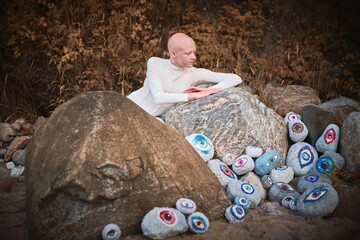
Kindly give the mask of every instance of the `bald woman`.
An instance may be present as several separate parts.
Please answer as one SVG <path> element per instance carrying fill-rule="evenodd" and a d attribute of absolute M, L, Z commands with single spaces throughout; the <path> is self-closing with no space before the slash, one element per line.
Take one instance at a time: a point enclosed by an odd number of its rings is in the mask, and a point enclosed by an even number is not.
<path fill-rule="evenodd" d="M 131 93 L 128 97 L 147 112 L 153 116 L 159 116 L 165 113 L 169 108 L 177 103 L 189 101 L 205 97 L 219 92 L 227 88 L 233 87 L 241 83 L 242 79 L 238 75 L 227 73 L 218 73 L 201 68 L 194 68 L 193 65 L 196 58 L 196 48 L 194 40 L 186 34 L 180 33 L 176 33 L 169 38 L 168 45 L 168 50 L 170 55 L 170 59 L 164 59 L 155 57 L 151 57 L 147 63 L 147 72 L 143 87 Z M 217 84 L 209 88 L 199 88 L 195 86 L 204 83 L 213 83 Z"/>

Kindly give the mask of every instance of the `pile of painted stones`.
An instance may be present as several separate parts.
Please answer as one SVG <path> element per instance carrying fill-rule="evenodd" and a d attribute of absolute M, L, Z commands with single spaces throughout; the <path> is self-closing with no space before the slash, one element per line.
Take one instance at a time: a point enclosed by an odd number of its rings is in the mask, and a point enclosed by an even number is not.
<path fill-rule="evenodd" d="M 323 217 L 333 212 L 337 206 L 339 198 L 337 192 L 332 186 L 332 182 L 328 175 L 342 168 L 344 164 L 344 158 L 336 152 L 340 133 L 339 126 L 330 123 L 316 142 L 315 147 L 304 141 L 308 134 L 307 128 L 301 120 L 300 115 L 290 112 L 284 118 L 288 122 L 289 136 L 293 143 L 287 152 L 286 165 L 275 167 L 281 160 L 280 154 L 275 150 L 264 151 L 256 146 L 250 146 L 246 148 L 245 154 L 237 157 L 230 153 L 225 154 L 221 160 L 213 159 L 214 153 L 214 146 L 206 136 L 199 134 L 193 134 L 186 137 L 188 141 L 205 161 L 226 191 L 233 204 L 226 209 L 225 214 L 226 219 L 231 223 L 243 221 L 249 208 L 255 208 L 260 203 L 262 192 L 268 190 L 266 195 L 271 202 L 277 202 L 299 214 L 306 217 Z M 300 177 L 295 187 L 289 185 L 295 176 Z M 249 173 L 257 177 L 248 177 Z M 322 154 L 319 158 L 318 152 Z"/>
<path fill-rule="evenodd" d="M 32 134 L 36 131 L 45 120 L 45 118 L 41 117 L 33 124 L 27 122 L 23 119 L 18 119 L 12 123 L 0 123 L 0 173 L 10 171 L 10 176 L 16 178 L 20 178 L 25 170 L 26 147 L 30 139 Z"/>

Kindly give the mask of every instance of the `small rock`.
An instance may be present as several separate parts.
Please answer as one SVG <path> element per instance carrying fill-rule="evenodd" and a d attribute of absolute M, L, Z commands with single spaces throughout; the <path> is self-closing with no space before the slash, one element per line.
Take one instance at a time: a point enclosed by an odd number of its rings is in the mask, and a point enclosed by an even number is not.
<path fill-rule="evenodd" d="M 288 112 L 285 116 L 285 118 L 284 118 L 287 123 L 288 123 L 293 120 L 301 120 L 301 116 L 300 115 L 293 112 Z"/>
<path fill-rule="evenodd" d="M 226 194 L 227 193 L 229 198 L 233 201 L 234 197 L 240 195 L 245 196 L 249 198 L 251 202 L 250 207 L 251 208 L 255 208 L 260 203 L 261 199 L 261 194 L 259 188 L 248 183 L 242 182 L 244 181 L 240 181 L 232 180 L 234 181 L 230 181 L 226 190 Z"/>
<path fill-rule="evenodd" d="M 206 232 L 209 228 L 210 225 L 209 220 L 203 213 L 199 212 L 195 212 L 188 216 L 187 221 L 189 228 L 192 232 L 197 233 L 197 234 Z"/>
<path fill-rule="evenodd" d="M 294 198 L 296 199 L 292 199 L 289 205 L 289 208 L 293 211 L 297 211 L 297 202 L 298 198 Z"/>
<path fill-rule="evenodd" d="M 295 175 L 298 176 L 306 174 L 310 171 L 313 166 L 318 158 L 318 156 L 317 152 L 315 148 L 309 144 L 304 142 L 299 142 L 294 144 L 289 148 L 288 153 L 286 159 L 286 165 L 290 167 L 294 170 Z"/>
<path fill-rule="evenodd" d="M 20 165 L 19 166 L 12 168 L 11 171 L 10 176 L 14 178 L 19 178 L 23 173 L 25 169 L 25 167 Z"/>
<path fill-rule="evenodd" d="M 213 158 L 214 154 L 214 147 L 210 140 L 204 135 L 200 134 L 192 134 L 184 138 L 188 141 L 204 160 L 206 162 Z"/>
<path fill-rule="evenodd" d="M 283 215 L 283 212 L 280 210 L 279 209 L 280 206 L 279 203 L 275 202 L 269 202 L 262 204 L 260 207 L 260 212 L 262 216 L 268 216 L 279 215 Z"/>
<path fill-rule="evenodd" d="M 177 200 L 176 205 L 176 209 L 180 211 L 181 213 L 186 214 L 190 214 L 196 211 L 196 205 L 194 201 L 190 199 L 185 198 L 181 198 Z"/>
<path fill-rule="evenodd" d="M 292 168 L 285 165 L 282 166 L 278 167 L 277 167 L 271 170 L 269 175 L 270 179 L 271 177 L 272 183 L 280 182 L 289 183 L 294 177 L 294 171 Z"/>
<path fill-rule="evenodd" d="M 340 130 L 338 126 L 334 124 L 331 124 L 327 126 L 323 133 L 320 137 L 316 142 L 315 145 L 316 149 L 320 152 L 331 151 L 336 152 L 339 140 L 340 134 Z"/>
<path fill-rule="evenodd" d="M 289 196 L 291 196 L 295 198 L 301 195 L 298 192 L 288 184 L 279 182 L 278 183 L 274 183 L 269 190 L 269 200 L 273 202 L 278 202 L 280 203 L 284 197 Z"/>
<path fill-rule="evenodd" d="M 12 124 L 6 123 L 0 123 L 0 141 L 5 142 L 9 142 L 15 137 L 17 133 L 13 126 L 10 125 Z"/>
<path fill-rule="evenodd" d="M 13 169 L 15 166 L 16 165 L 12 162 L 7 162 L 6 165 L 7 169 Z"/>
<path fill-rule="evenodd" d="M 256 146 L 248 146 L 245 151 L 246 151 L 246 155 L 250 156 L 251 157 L 256 158 L 262 155 L 263 152 L 261 148 Z"/>
<path fill-rule="evenodd" d="M 242 207 L 245 211 L 247 213 L 249 209 L 251 204 L 251 200 L 245 196 L 238 195 L 234 197 L 233 203 L 234 205 L 238 205 Z"/>
<path fill-rule="evenodd" d="M 296 143 L 296 142 L 300 142 L 304 140 L 307 136 L 308 134 L 308 130 L 306 126 L 301 120 L 297 119 L 290 121 L 288 125 L 289 136 L 292 141 Z"/>
<path fill-rule="evenodd" d="M 228 207 L 225 212 L 225 216 L 227 220 L 231 223 L 238 223 L 243 221 L 245 217 L 245 211 L 241 206 L 237 205 L 233 205 L 229 207 Z"/>
<path fill-rule="evenodd" d="M 295 199 L 293 196 L 286 196 L 282 199 L 281 204 L 281 205 L 287 208 L 290 208 L 290 205 L 291 201 Z"/>
<path fill-rule="evenodd" d="M 25 148 L 30 138 L 27 136 L 19 136 L 21 137 L 17 137 L 11 142 L 9 147 L 8 147 L 4 158 L 5 162 L 9 161 L 11 158 L 13 154 L 16 150 Z"/>
<path fill-rule="evenodd" d="M 319 158 L 315 163 L 310 172 L 314 172 L 318 174 L 328 174 L 332 172 L 332 171 L 336 171 L 337 168 L 341 169 L 343 166 L 345 162 L 344 158 L 339 154 L 335 152 L 330 151 L 326 151 L 323 155 L 319 157 Z"/>
<path fill-rule="evenodd" d="M 273 150 L 269 150 L 271 151 L 267 151 L 258 158 L 256 159 L 255 164 L 255 168 L 254 170 L 256 174 L 260 175 L 264 175 L 270 172 L 281 160 L 280 154 L 277 151 Z"/>
<path fill-rule="evenodd" d="M 118 240 L 121 236 L 121 231 L 118 225 L 112 223 L 105 226 L 102 231 L 102 236 L 103 240 Z"/>
<path fill-rule="evenodd" d="M 12 159 L 15 164 L 20 165 L 25 165 L 25 159 L 26 153 L 25 149 L 18 149 L 20 150 L 16 150 L 12 156 Z"/>
<path fill-rule="evenodd" d="M 305 191 L 299 198 L 296 204 L 297 205 L 297 209 L 300 215 L 307 217 L 316 217 L 320 218 L 325 216 L 333 212 L 338 204 L 339 198 L 337 193 L 335 189 L 331 185 L 327 184 L 322 185 L 315 188 L 311 188 Z"/>
<path fill-rule="evenodd" d="M 260 192 L 261 198 L 261 199 L 265 199 L 267 195 L 265 188 L 264 188 L 259 176 L 257 175 L 253 172 L 249 172 L 240 178 L 240 181 L 251 184 L 253 186 L 259 187 L 258 188 Z"/>
<path fill-rule="evenodd" d="M 271 185 L 272 185 L 272 181 L 269 175 L 263 175 L 261 178 L 261 182 L 265 190 L 266 189 L 270 189 Z"/>
<path fill-rule="evenodd" d="M 235 155 L 230 153 L 226 153 L 221 160 L 228 166 L 231 166 L 233 162 L 235 159 Z"/>
<path fill-rule="evenodd" d="M 330 184 L 331 186 L 332 182 L 331 179 L 327 176 L 323 174 L 311 173 L 308 174 L 300 177 L 297 183 L 296 189 L 301 193 L 305 192 L 307 189 L 311 188 L 315 188 L 318 186 L 323 184 L 324 183 Z"/>
<path fill-rule="evenodd" d="M 162 239 L 186 232 L 188 229 L 188 225 L 185 216 L 179 211 L 175 209 L 171 208 L 162 208 L 156 207 L 150 211 L 144 217 L 141 224 L 141 228 L 144 235 L 150 238 L 155 239 Z"/>
<path fill-rule="evenodd" d="M 235 159 L 232 164 L 232 170 L 238 175 L 242 175 L 247 173 L 253 170 L 255 166 L 254 163 L 253 159 L 250 156 L 246 155 L 241 155 L 241 156 Z"/>
<path fill-rule="evenodd" d="M 214 159 L 209 161 L 208 160 L 207 164 L 210 169 L 215 175 L 220 183 L 225 189 L 231 180 L 237 180 L 237 177 L 235 173 L 221 161 L 217 159 Z"/>

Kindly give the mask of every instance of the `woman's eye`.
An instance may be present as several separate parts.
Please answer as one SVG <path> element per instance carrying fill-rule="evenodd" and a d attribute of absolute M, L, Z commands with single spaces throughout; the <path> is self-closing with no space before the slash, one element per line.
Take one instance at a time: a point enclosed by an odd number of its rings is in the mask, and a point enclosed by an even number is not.
<path fill-rule="evenodd" d="M 324 187 L 318 187 L 320 188 L 316 188 L 309 193 L 304 200 L 304 202 L 307 202 L 316 201 L 323 197 L 328 191 L 328 189 Z"/>

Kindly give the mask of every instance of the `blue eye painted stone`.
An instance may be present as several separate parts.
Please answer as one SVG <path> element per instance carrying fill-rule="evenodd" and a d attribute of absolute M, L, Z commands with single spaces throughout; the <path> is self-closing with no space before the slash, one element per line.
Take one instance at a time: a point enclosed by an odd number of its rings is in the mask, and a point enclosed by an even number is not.
<path fill-rule="evenodd" d="M 185 138 L 204 160 L 206 162 L 213 158 L 214 154 L 214 147 L 210 140 L 204 135 L 200 134 L 192 134 L 190 135 L 185 137 Z"/>
<path fill-rule="evenodd" d="M 330 184 L 331 186 L 332 182 L 331 179 L 327 176 L 325 175 L 312 172 L 308 174 L 300 177 L 297 184 L 296 189 L 301 193 L 305 192 L 306 190 L 310 188 L 314 188 L 325 183 Z"/>
<path fill-rule="evenodd" d="M 105 226 L 102 231 L 102 236 L 103 240 L 118 240 L 121 236 L 121 231 L 118 225 L 112 223 Z"/>
<path fill-rule="evenodd" d="M 231 180 L 237 180 L 237 175 L 227 166 L 221 161 L 217 159 L 213 159 L 209 161 L 208 160 L 207 164 L 210 169 L 215 175 L 222 186 L 226 189 L 226 188 L 228 184 Z"/>
<path fill-rule="evenodd" d="M 178 209 L 181 213 L 186 214 L 190 214 L 196 211 L 196 205 L 194 201 L 190 199 L 185 198 L 181 198 L 177 200 L 176 205 L 176 209 Z"/>
<path fill-rule="evenodd" d="M 295 198 L 301 195 L 300 194 L 299 192 L 298 192 L 288 184 L 280 182 L 276 183 L 274 183 L 269 190 L 269 197 L 270 201 L 274 202 L 278 202 L 281 203 L 282 199 L 287 196 L 291 196 Z"/>
<path fill-rule="evenodd" d="M 280 155 L 277 151 L 273 150 L 269 150 L 271 151 L 267 151 L 255 160 L 255 166 L 254 170 L 257 175 L 264 175 L 268 173 L 279 163 L 281 159 Z"/>
<path fill-rule="evenodd" d="M 344 165 L 345 163 L 345 159 L 339 154 L 335 152 L 331 151 L 327 151 L 322 155 L 321 155 L 317 161 L 315 163 L 312 169 L 310 171 L 320 175 L 326 175 L 334 171 L 336 171 L 336 167 L 341 169 Z"/>
<path fill-rule="evenodd" d="M 288 126 L 289 136 L 292 141 L 296 143 L 296 142 L 300 142 L 304 140 L 307 136 L 308 134 L 308 130 L 306 126 L 301 120 L 297 119 L 289 122 Z"/>
<path fill-rule="evenodd" d="M 286 166 L 282 166 L 278 168 L 274 168 L 270 171 L 269 176 L 271 179 L 273 183 L 280 182 L 288 183 L 293 179 L 294 175 L 294 170 L 290 167 Z"/>
<path fill-rule="evenodd" d="M 245 211 L 246 212 L 248 212 L 249 209 L 251 204 L 251 200 L 248 197 L 244 196 L 238 195 L 234 197 L 233 203 L 234 205 L 238 205 L 242 207 Z"/>
<path fill-rule="evenodd" d="M 260 203 L 261 199 L 261 194 L 260 190 L 257 186 L 241 181 L 231 180 L 233 181 L 230 181 L 226 189 L 226 193 L 227 193 L 229 198 L 233 201 L 236 196 L 246 196 L 250 201 L 250 208 L 254 208 Z"/>
<path fill-rule="evenodd" d="M 233 205 L 229 207 L 228 207 L 225 212 L 225 216 L 227 220 L 231 223 L 238 223 L 243 221 L 245 217 L 246 212 L 245 211 L 241 206 L 237 205 Z"/>
<path fill-rule="evenodd" d="M 208 219 L 203 213 L 199 212 L 195 212 L 188 216 L 187 221 L 189 228 L 192 232 L 197 233 L 197 234 L 206 232 L 209 228 L 209 226 L 210 224 Z"/>
<path fill-rule="evenodd" d="M 317 152 L 315 148 L 309 144 L 304 142 L 299 142 L 294 144 L 289 148 L 288 153 L 286 159 L 286 165 L 290 167 L 294 170 L 294 174 L 297 176 L 300 176 L 308 173 L 311 169 L 315 163 L 318 158 L 318 156 Z"/>

